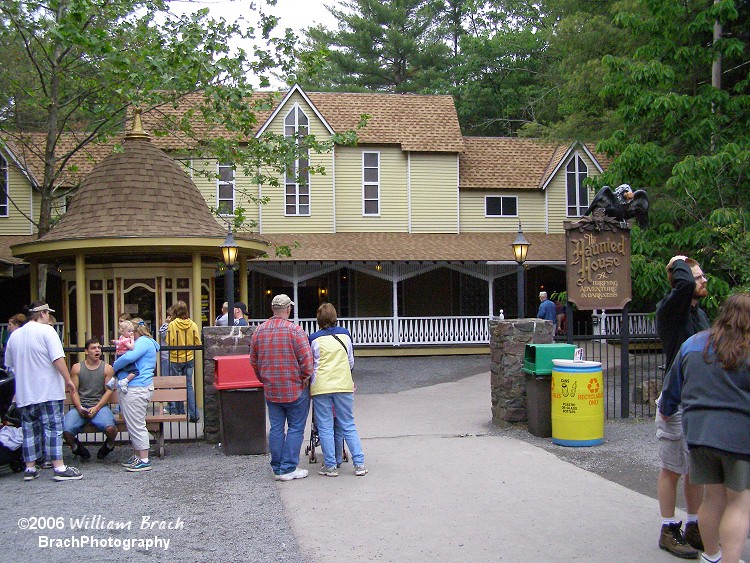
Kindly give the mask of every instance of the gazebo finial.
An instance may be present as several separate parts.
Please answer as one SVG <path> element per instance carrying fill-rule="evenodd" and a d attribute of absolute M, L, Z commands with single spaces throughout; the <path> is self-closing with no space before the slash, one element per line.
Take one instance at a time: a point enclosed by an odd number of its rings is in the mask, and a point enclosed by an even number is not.
<path fill-rule="evenodd" d="M 133 126 L 131 130 L 126 133 L 125 138 L 127 140 L 143 140 L 150 141 L 150 137 L 148 133 L 144 131 L 141 118 L 142 110 L 139 106 L 134 109 L 133 120 Z"/>

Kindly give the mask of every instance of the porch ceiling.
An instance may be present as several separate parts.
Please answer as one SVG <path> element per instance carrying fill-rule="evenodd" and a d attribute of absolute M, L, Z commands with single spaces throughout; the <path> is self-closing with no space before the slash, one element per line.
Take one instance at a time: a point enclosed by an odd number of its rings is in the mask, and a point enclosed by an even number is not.
<path fill-rule="evenodd" d="M 467 261 L 475 262 L 496 261 L 514 263 L 511 245 L 517 235 L 516 231 L 504 233 L 462 233 L 458 234 L 358 232 L 315 234 L 263 234 L 272 245 L 289 245 L 292 250 L 292 258 L 276 257 L 259 258 L 254 261 L 270 263 L 300 261 L 368 262 L 377 261 L 450 261 L 454 262 Z M 565 234 L 523 233 L 530 243 L 528 258 L 529 263 L 565 263 Z"/>

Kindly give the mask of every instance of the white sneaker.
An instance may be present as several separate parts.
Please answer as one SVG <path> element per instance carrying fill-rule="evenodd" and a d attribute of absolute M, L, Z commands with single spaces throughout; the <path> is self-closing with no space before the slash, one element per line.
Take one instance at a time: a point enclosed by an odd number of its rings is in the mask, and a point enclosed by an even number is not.
<path fill-rule="evenodd" d="M 284 474 L 278 476 L 278 481 L 288 481 L 296 479 L 302 479 L 308 477 L 308 470 L 304 469 L 296 468 L 294 471 Z"/>

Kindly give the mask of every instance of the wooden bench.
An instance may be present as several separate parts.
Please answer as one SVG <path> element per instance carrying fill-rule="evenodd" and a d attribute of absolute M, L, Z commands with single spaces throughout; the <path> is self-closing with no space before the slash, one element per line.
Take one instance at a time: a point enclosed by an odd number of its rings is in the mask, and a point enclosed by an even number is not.
<path fill-rule="evenodd" d="M 164 424 L 175 422 L 187 422 L 187 414 L 164 414 L 163 411 L 169 402 L 187 402 L 187 388 L 185 376 L 158 376 L 153 378 L 154 391 L 147 408 L 146 423 L 147 430 L 153 435 L 157 445 L 159 458 L 164 456 Z M 117 413 L 113 416 L 119 433 L 127 430 L 125 422 L 121 413 Z M 92 424 L 88 424 L 80 431 L 86 433 L 95 433 L 100 431 Z M 114 391 L 110 397 L 110 408 L 119 403 L 118 392 Z M 72 407 L 73 403 L 66 393 L 65 404 Z"/>

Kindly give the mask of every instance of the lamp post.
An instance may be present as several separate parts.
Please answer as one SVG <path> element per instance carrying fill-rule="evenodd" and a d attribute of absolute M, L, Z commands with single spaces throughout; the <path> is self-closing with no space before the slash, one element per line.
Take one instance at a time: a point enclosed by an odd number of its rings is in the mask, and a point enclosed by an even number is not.
<path fill-rule="evenodd" d="M 523 234 L 520 220 L 517 236 L 515 240 L 511 245 L 513 249 L 514 257 L 517 263 L 517 294 L 518 318 L 525 318 L 525 295 L 524 264 L 530 244 L 525 238 Z"/>
<path fill-rule="evenodd" d="M 226 266 L 225 275 L 225 298 L 229 306 L 228 321 L 231 327 L 234 311 L 234 267 L 237 261 L 238 247 L 234 239 L 233 234 L 230 228 L 224 242 L 221 246 L 223 260 Z"/>

